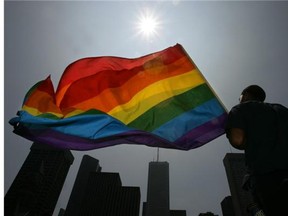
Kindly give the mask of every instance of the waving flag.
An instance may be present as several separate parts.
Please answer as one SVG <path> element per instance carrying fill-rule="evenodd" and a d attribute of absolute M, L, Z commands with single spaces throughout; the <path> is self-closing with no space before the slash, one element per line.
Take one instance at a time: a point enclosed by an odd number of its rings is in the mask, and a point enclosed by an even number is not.
<path fill-rule="evenodd" d="M 212 90 L 210 86 L 180 44 L 164 50 L 134 59 L 115 57 L 94 57 L 81 59 L 69 65 L 65 70 L 60 80 L 56 94 L 50 77 L 34 85 L 26 95 L 23 104 L 22 110 L 18 112 L 18 116 L 9 121 L 14 127 L 14 132 L 32 141 L 44 143 L 61 148 L 79 150 L 90 150 L 120 144 L 143 144 L 148 146 L 189 150 L 200 146 L 216 138 L 224 133 L 224 128 L 227 112 Z"/>

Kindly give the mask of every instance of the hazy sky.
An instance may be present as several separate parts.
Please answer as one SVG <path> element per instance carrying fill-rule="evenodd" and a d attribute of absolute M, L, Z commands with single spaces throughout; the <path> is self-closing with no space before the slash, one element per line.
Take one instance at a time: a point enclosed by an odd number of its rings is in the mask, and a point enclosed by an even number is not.
<path fill-rule="evenodd" d="M 225 105 L 229 111 L 238 101 L 239 94 L 246 85 L 258 84 L 266 90 L 268 101 L 282 104 L 288 106 L 287 94 L 288 68 L 288 2 L 211 2 L 181 1 L 110 1 L 104 2 L 98 1 L 78 2 L 72 1 L 54 2 L 5 2 L 4 9 L 5 28 L 4 33 L 5 45 L 4 86 L 4 100 L 5 114 L 4 131 L 5 194 L 28 155 L 32 142 L 14 134 L 8 122 L 21 107 L 25 93 L 36 83 L 51 74 L 55 89 L 61 75 L 67 65 L 80 58 L 95 56 L 118 56 L 130 58 L 137 57 L 161 50 L 179 43 L 183 46 Z M 221 216 L 222 214 L 220 203 L 230 193 L 223 163 L 223 158 L 227 152 L 240 152 L 232 149 L 224 135 L 197 149 L 186 151 L 160 149 L 160 160 L 170 162 L 170 208 L 187 210 L 187 216 L 193 216 L 210 211 Z M 117 146 L 85 152 L 72 151 L 75 159 L 68 175 L 54 213 L 57 216 L 60 206 L 65 209 L 83 153 L 99 159 L 103 172 L 119 172 L 123 186 L 141 186 L 141 205 L 146 198 L 148 163 L 156 159 L 157 149 L 144 146 L 123 144 Z M 157 34 L 148 39 L 137 32 L 137 23 L 143 11 L 150 11 L 159 23 Z"/>

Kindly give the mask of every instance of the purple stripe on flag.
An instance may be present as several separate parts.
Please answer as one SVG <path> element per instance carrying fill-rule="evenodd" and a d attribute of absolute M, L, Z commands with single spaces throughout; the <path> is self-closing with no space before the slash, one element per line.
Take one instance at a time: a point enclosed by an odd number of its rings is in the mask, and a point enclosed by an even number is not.
<path fill-rule="evenodd" d="M 184 149 L 191 149 L 199 147 L 225 133 L 225 123 L 227 118 L 227 114 L 226 112 L 214 119 L 194 129 L 179 139 L 175 141 L 175 144 L 180 147 Z"/>

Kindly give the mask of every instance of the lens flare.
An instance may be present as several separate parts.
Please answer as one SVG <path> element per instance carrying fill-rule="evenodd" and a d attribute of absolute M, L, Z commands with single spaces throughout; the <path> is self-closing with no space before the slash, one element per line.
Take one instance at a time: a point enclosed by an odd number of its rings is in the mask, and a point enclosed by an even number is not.
<path fill-rule="evenodd" d="M 137 34 L 138 34 L 148 39 L 157 35 L 160 27 L 160 22 L 158 17 L 150 11 L 148 10 L 144 10 L 139 16 L 136 25 L 137 31 L 138 29 Z"/>

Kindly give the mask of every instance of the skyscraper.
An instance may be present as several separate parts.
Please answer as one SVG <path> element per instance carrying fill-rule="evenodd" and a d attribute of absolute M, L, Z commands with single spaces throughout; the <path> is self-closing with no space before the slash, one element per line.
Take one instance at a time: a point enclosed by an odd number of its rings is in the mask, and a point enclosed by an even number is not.
<path fill-rule="evenodd" d="M 170 210 L 170 203 L 169 180 L 169 162 L 160 162 L 149 162 L 148 178 L 147 197 L 147 201 L 143 203 L 143 210 L 142 215 L 145 216 L 182 216 L 186 216 L 186 210 Z"/>
<path fill-rule="evenodd" d="M 242 189 L 243 178 L 246 173 L 245 161 L 245 157 L 244 154 L 240 153 L 227 153 L 223 160 L 230 189 L 232 200 L 235 216 L 248 216 L 247 210 L 247 206 L 251 203 L 253 202 L 252 197 L 250 193 Z"/>
<path fill-rule="evenodd" d="M 170 210 L 170 216 L 186 216 L 186 210 Z"/>
<path fill-rule="evenodd" d="M 80 206 L 84 196 L 87 183 L 91 172 L 100 172 L 101 168 L 98 160 L 88 155 L 84 155 L 81 162 L 72 190 L 65 212 L 65 215 L 73 216 L 77 216 L 80 215 Z"/>
<path fill-rule="evenodd" d="M 100 172 L 101 170 L 98 160 L 86 155 L 85 155 L 82 160 L 75 182 L 67 207 L 65 214 L 65 216 L 88 216 L 92 215 L 119 216 L 139 216 L 140 200 L 140 187 L 122 187 L 122 184 L 119 173 L 114 173 Z"/>
<path fill-rule="evenodd" d="M 169 163 L 167 162 L 149 162 L 148 180 L 147 197 L 147 201 L 143 206 L 145 214 L 144 216 L 170 216 L 170 208 L 169 185 Z"/>
<path fill-rule="evenodd" d="M 4 206 L 5 215 L 38 215 L 52 215 L 61 191 L 68 172 L 70 167 L 73 162 L 74 158 L 69 150 L 63 150 L 54 148 L 50 146 L 37 143 L 34 143 L 30 149 L 31 150 L 11 186 L 7 192 L 4 201 L 5 201 Z"/>
<path fill-rule="evenodd" d="M 223 216 L 235 216 L 234 211 L 232 200 L 232 197 L 230 196 L 228 196 L 224 198 L 221 203 L 221 207 Z"/>
<path fill-rule="evenodd" d="M 217 216 L 219 215 L 215 215 L 215 214 L 211 212 L 207 212 L 205 213 L 201 213 L 197 216 Z"/>
<path fill-rule="evenodd" d="M 79 216 L 93 215 L 118 216 L 123 216 L 121 215 L 130 216 L 139 216 L 140 200 L 140 187 L 122 187 L 121 179 L 118 173 L 95 173 L 90 173 L 89 179 L 86 188 L 84 197 L 80 207 L 80 212 Z"/>

